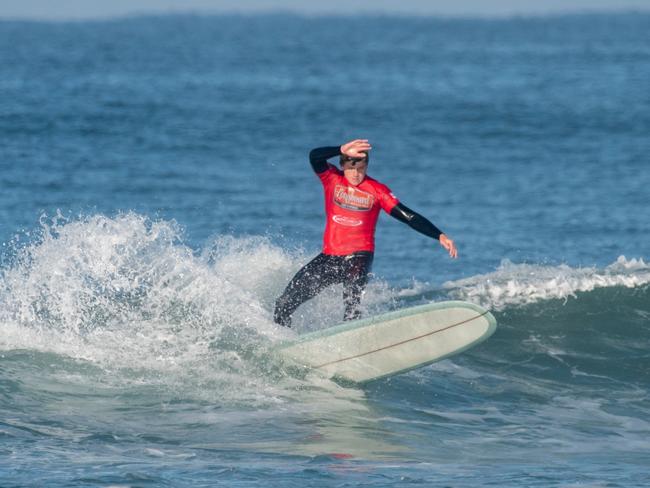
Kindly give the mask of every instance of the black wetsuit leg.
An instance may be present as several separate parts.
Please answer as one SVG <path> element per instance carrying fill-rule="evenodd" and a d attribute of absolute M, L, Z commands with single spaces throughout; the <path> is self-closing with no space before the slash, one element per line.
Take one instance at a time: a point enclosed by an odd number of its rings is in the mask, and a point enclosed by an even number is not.
<path fill-rule="evenodd" d="M 336 266 L 332 261 L 333 256 L 320 254 L 311 261 L 300 270 L 296 274 L 286 287 L 283 293 L 275 302 L 274 321 L 279 324 L 285 326 L 290 327 L 292 314 L 301 304 L 315 296 L 326 287 L 336 283 Z"/>
<path fill-rule="evenodd" d="M 343 283 L 344 287 L 343 294 L 343 298 L 345 307 L 344 320 L 351 320 L 358 319 L 361 315 L 359 308 L 360 303 L 363 292 L 367 283 L 373 260 L 373 254 L 369 252 L 362 252 L 344 257 L 344 279 Z"/>
<path fill-rule="evenodd" d="M 368 280 L 368 274 L 371 268 L 373 253 L 369 252 L 361 252 L 346 256 L 336 256 L 320 254 L 301 269 L 289 283 L 283 293 L 276 301 L 274 315 L 274 321 L 281 325 L 290 327 L 292 314 L 301 304 L 315 296 L 325 288 L 334 284 L 343 283 L 344 287 L 343 295 L 345 306 L 345 321 L 360 317 L 358 309 L 363 291 Z"/>

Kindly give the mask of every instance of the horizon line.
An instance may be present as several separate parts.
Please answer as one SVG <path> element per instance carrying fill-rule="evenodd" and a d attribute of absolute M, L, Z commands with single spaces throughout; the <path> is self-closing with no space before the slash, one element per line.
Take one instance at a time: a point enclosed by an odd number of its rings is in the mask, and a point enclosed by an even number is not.
<path fill-rule="evenodd" d="M 89 21 L 94 22 L 125 20 L 137 18 L 156 17 L 191 16 L 204 17 L 233 16 L 245 17 L 278 16 L 289 16 L 307 18 L 344 18 L 367 17 L 418 18 L 449 20 L 500 20 L 556 18 L 561 17 L 623 15 L 639 14 L 646 15 L 650 14 L 650 4 L 647 8 L 634 7 L 630 8 L 582 8 L 529 12 L 464 13 L 420 12 L 410 12 L 395 10 L 381 10 L 361 9 L 346 12 L 326 11 L 318 11 L 314 12 L 285 8 L 262 8 L 253 10 L 244 8 L 216 9 L 196 9 L 174 8 L 150 10 L 137 10 L 116 14 L 104 14 L 69 16 L 35 15 L 29 14 L 4 16 L 0 14 L 0 22 L 70 23 Z"/>

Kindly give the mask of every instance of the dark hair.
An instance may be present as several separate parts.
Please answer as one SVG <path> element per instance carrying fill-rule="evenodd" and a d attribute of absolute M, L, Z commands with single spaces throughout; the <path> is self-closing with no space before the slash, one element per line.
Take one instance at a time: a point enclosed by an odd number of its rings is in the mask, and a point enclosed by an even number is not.
<path fill-rule="evenodd" d="M 367 152 L 362 152 L 366 155 L 365 156 L 364 158 L 352 158 L 342 154 L 340 157 L 340 166 L 343 166 L 344 163 L 350 161 L 354 161 L 359 162 L 366 161 L 366 164 L 369 164 L 369 153 Z"/>

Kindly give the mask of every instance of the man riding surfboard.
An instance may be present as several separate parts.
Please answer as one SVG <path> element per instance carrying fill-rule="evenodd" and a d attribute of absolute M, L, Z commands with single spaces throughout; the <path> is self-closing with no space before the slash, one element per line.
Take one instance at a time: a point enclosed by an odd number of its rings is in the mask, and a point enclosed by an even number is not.
<path fill-rule="evenodd" d="M 301 304 L 315 296 L 328 286 L 339 283 L 343 283 L 344 321 L 360 318 L 359 304 L 368 279 L 374 255 L 374 237 L 378 216 L 381 209 L 393 217 L 405 223 L 415 230 L 440 242 L 452 258 L 458 257 L 455 244 L 430 221 L 402 204 L 391 192 L 388 187 L 367 175 L 371 146 L 366 139 L 357 139 L 336 147 L 321 147 L 312 150 L 309 155 L 311 166 L 323 185 L 325 199 L 326 221 L 322 252 L 300 270 L 293 278 L 275 304 L 274 321 L 283 326 L 291 326 L 291 315 Z M 340 170 L 328 163 L 328 159 L 340 156 Z"/>

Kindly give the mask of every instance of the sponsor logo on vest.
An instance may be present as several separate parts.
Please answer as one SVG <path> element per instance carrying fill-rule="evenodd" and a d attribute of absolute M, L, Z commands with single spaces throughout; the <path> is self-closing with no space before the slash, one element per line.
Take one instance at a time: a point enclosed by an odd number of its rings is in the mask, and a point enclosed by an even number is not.
<path fill-rule="evenodd" d="M 339 215 L 335 215 L 331 218 L 337 223 L 346 226 L 354 227 L 359 226 L 363 223 L 363 221 L 358 219 L 348 217 Z"/>
<path fill-rule="evenodd" d="M 348 187 L 341 185 L 336 185 L 334 192 L 334 202 L 340 207 L 356 211 L 370 211 L 374 203 L 374 196 L 370 194 L 352 187 Z"/>

